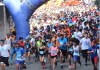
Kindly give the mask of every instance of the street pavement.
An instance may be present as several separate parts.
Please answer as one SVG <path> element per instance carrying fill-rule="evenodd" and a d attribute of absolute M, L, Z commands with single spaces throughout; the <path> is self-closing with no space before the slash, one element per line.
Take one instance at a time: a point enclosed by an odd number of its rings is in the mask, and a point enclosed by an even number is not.
<path fill-rule="evenodd" d="M 43 70 L 43 69 L 42 69 L 39 61 L 36 62 L 35 59 L 35 57 L 31 57 L 31 64 L 27 64 L 27 69 L 22 69 L 25 70 Z M 85 66 L 84 63 L 84 59 L 82 57 L 81 60 L 82 66 L 80 66 L 77 62 L 77 69 L 75 70 L 93 70 L 93 67 L 91 62 L 92 61 L 88 62 L 88 66 Z M 68 68 L 68 62 L 64 63 L 64 68 L 62 69 L 60 67 L 60 63 L 59 61 L 57 67 L 56 65 L 56 70 L 70 70 L 72 70 Z M 15 68 L 15 64 L 12 65 L 8 66 L 10 67 L 6 67 L 6 70 L 17 70 Z M 46 69 L 44 69 L 45 70 L 51 70 L 49 66 L 48 62 L 46 62 Z M 0 68 L 0 70 L 1 70 L 1 69 Z"/>

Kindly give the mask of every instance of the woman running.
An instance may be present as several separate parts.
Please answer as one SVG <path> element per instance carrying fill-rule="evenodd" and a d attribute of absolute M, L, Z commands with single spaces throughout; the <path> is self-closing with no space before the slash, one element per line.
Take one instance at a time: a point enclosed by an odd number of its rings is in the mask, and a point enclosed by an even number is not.
<path fill-rule="evenodd" d="M 36 42 L 36 62 L 38 60 L 39 56 L 39 49 L 42 45 L 42 37 L 40 36 L 38 36 L 38 40 Z"/>
<path fill-rule="evenodd" d="M 41 46 L 39 48 L 39 56 L 41 64 L 43 69 L 45 68 L 44 56 L 45 54 L 45 45 L 44 47 L 41 41 Z"/>
<path fill-rule="evenodd" d="M 71 61 L 72 56 L 73 58 L 73 46 L 72 48 L 73 44 L 71 40 L 70 39 L 68 46 L 68 56 L 69 64 L 69 68 L 73 67 L 72 66 Z"/>
<path fill-rule="evenodd" d="M 74 70 L 76 70 L 76 63 L 78 62 L 80 65 L 81 66 L 80 58 L 80 54 L 79 53 L 80 49 L 79 45 L 77 45 L 74 41 L 73 45 L 73 49 L 74 53 L 73 54 L 74 66 Z"/>
<path fill-rule="evenodd" d="M 55 70 L 55 64 L 57 59 L 58 47 L 57 48 L 56 43 L 53 43 L 53 45 L 50 49 L 51 53 L 52 63 L 53 70 Z"/>

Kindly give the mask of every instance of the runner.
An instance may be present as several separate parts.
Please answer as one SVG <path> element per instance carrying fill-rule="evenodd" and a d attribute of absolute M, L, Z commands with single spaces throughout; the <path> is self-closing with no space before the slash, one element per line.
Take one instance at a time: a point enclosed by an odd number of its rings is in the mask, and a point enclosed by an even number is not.
<path fill-rule="evenodd" d="M 88 53 L 87 53 L 89 46 L 90 48 L 91 41 L 89 37 L 88 39 L 88 34 L 86 32 L 84 36 L 86 37 L 84 37 L 80 40 L 80 44 L 82 51 L 82 55 L 85 59 L 85 64 L 87 67 L 87 63 Z"/>
<path fill-rule="evenodd" d="M 99 48 L 99 46 L 96 46 L 96 44 L 94 40 L 91 44 L 91 46 L 88 50 L 88 52 L 91 56 L 91 60 L 94 68 L 94 70 L 99 70 L 97 69 L 99 58 L 97 52 L 97 51 Z"/>
<path fill-rule="evenodd" d="M 26 54 L 25 56 L 26 53 L 25 50 L 21 47 L 19 43 L 16 43 L 15 53 L 16 55 L 16 61 L 15 59 L 16 65 L 16 70 L 20 70 L 20 68 L 25 68 L 26 69 L 25 58 Z"/>
<path fill-rule="evenodd" d="M 45 47 L 42 42 L 40 43 L 41 45 L 39 48 L 39 56 L 41 64 L 43 69 L 45 68 L 44 55 L 45 57 Z"/>
<path fill-rule="evenodd" d="M 35 43 L 35 37 L 33 35 L 30 41 L 31 49 L 31 53 L 32 51 L 33 56 L 35 56 L 35 52 L 36 46 L 35 45 L 36 41 Z"/>
<path fill-rule="evenodd" d="M 8 33 L 5 39 L 5 44 L 8 45 L 9 48 L 11 48 L 11 35 Z"/>
<path fill-rule="evenodd" d="M 61 69 L 63 69 L 63 64 L 65 61 L 67 57 L 67 39 L 63 37 L 63 35 L 62 33 L 58 39 L 58 41 L 60 44 L 59 49 L 60 47 L 60 53 L 61 65 Z"/>
<path fill-rule="evenodd" d="M 13 54 L 14 56 L 13 52 L 14 54 L 15 45 L 16 41 L 17 41 L 15 36 L 13 35 L 12 34 L 11 40 L 11 44 L 10 57 L 10 63 L 13 64 Z"/>
<path fill-rule="evenodd" d="M 75 38 L 79 40 L 80 41 L 82 37 L 82 33 L 80 32 L 78 28 L 76 28 L 76 31 L 74 33 Z"/>
<path fill-rule="evenodd" d="M 80 56 L 80 50 L 81 50 L 78 44 L 74 42 L 73 45 L 73 49 L 74 53 L 73 54 L 74 66 L 74 70 L 76 70 L 76 63 L 78 62 L 80 65 L 81 67 Z"/>
<path fill-rule="evenodd" d="M 24 48 L 25 47 L 25 43 L 24 42 L 23 37 L 20 37 L 19 40 L 19 42 L 18 42 L 21 47 Z"/>
<path fill-rule="evenodd" d="M 13 64 L 13 60 L 14 52 L 16 44 L 16 42 L 14 43 L 13 41 L 12 47 L 10 53 L 10 63 Z"/>
<path fill-rule="evenodd" d="M 39 48 L 40 48 L 42 44 L 41 45 L 42 41 L 42 37 L 40 36 L 38 36 L 38 40 L 36 42 L 36 62 L 39 58 Z"/>
<path fill-rule="evenodd" d="M 0 56 L 1 62 L 0 60 L 1 68 L 3 70 L 5 70 L 5 66 L 9 66 L 9 62 L 8 62 L 10 54 L 10 50 L 9 46 L 4 44 L 4 40 L 1 40 L 0 43 Z"/>
<path fill-rule="evenodd" d="M 47 45 L 48 57 L 48 61 L 50 65 L 51 68 L 51 53 L 49 49 L 53 46 L 53 44 L 51 40 L 52 39 L 49 39 Z"/>
<path fill-rule="evenodd" d="M 68 50 L 67 48 L 68 52 L 68 56 L 69 64 L 69 68 L 72 68 L 71 58 L 73 58 L 73 49 L 72 45 L 73 47 L 73 43 L 70 38 L 68 45 Z"/>
<path fill-rule="evenodd" d="M 30 64 L 30 52 L 31 50 L 30 41 L 28 37 L 25 42 L 25 45 L 26 55 L 28 58 L 28 64 Z"/>
<path fill-rule="evenodd" d="M 52 67 L 52 70 L 55 70 L 55 64 L 57 59 L 58 47 L 57 48 L 56 43 L 53 43 L 53 45 L 50 49 L 51 53 L 52 65 L 53 69 Z"/>

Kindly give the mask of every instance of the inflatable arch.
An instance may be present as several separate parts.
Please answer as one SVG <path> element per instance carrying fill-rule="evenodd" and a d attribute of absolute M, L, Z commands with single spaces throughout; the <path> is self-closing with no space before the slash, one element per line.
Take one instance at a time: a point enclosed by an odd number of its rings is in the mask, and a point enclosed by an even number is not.
<path fill-rule="evenodd" d="M 25 37 L 29 35 L 30 28 L 29 27 L 29 20 L 34 11 L 39 7 L 48 1 L 49 0 L 21 0 L 23 1 L 17 0 L 3 0 L 3 2 L 10 13 L 10 15 L 11 15 L 13 20 L 15 24 L 16 34 L 17 39 L 19 39 L 19 37 L 23 37 L 25 40 Z"/>

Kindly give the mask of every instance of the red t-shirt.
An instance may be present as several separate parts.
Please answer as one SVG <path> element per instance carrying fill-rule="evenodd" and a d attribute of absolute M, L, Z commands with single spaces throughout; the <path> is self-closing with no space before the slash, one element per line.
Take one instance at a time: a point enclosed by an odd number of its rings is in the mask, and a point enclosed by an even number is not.
<path fill-rule="evenodd" d="M 18 42 L 23 49 L 25 45 L 25 43 L 24 42 Z"/>

